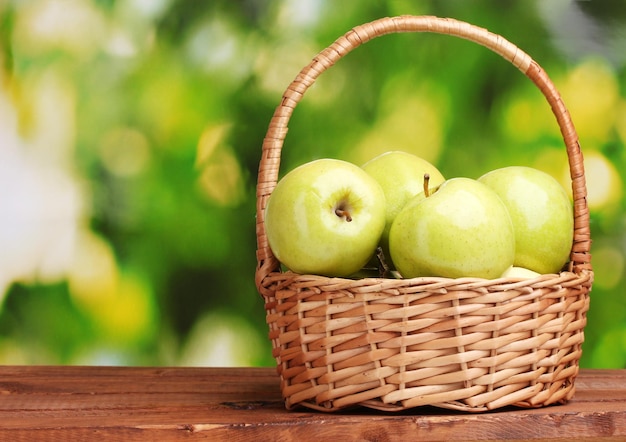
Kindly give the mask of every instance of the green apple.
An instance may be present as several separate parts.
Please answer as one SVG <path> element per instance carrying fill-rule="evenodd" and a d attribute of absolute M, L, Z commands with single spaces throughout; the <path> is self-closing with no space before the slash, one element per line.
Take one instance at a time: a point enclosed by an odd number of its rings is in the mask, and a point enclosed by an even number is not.
<path fill-rule="evenodd" d="M 397 216 L 392 225 L 389 236 L 389 245 L 392 259 L 401 275 L 406 278 L 422 276 L 438 276 L 451 278 L 472 277 L 491 279 L 499 277 L 506 269 L 512 265 L 515 253 L 515 238 L 512 224 L 507 209 L 496 193 L 484 184 L 472 179 L 460 177 L 447 180 L 433 193 L 421 194 L 411 200 Z"/>
<path fill-rule="evenodd" d="M 567 193 L 557 180 L 550 175 L 537 169 L 521 166 L 510 166 L 491 171 L 482 176 L 478 180 L 493 189 L 500 197 L 507 207 L 514 226 L 516 239 L 516 253 L 514 265 L 532 270 L 542 274 L 558 273 L 568 261 L 571 250 L 573 237 L 573 206 Z"/>
<path fill-rule="evenodd" d="M 386 223 L 381 239 L 381 245 L 387 257 L 389 257 L 388 245 L 389 233 L 393 221 L 410 199 L 423 192 L 425 174 L 429 175 L 429 187 L 434 188 L 443 183 L 445 179 L 438 169 L 428 161 L 409 153 L 401 151 L 390 151 L 377 156 L 366 163 L 362 167 L 368 174 L 375 178 L 382 188 L 386 199 Z"/>
<path fill-rule="evenodd" d="M 532 270 L 521 267 L 511 266 L 502 273 L 501 278 L 512 278 L 531 279 L 540 276 L 539 273 Z"/>
<path fill-rule="evenodd" d="M 280 180 L 268 199 L 265 215 L 265 225 L 268 242 L 273 253 L 282 264 L 296 273 L 332 276 L 348 276 L 360 270 L 375 252 L 385 225 L 385 197 L 380 185 L 357 165 L 337 159 L 320 159 L 302 165 L 290 171 Z"/>

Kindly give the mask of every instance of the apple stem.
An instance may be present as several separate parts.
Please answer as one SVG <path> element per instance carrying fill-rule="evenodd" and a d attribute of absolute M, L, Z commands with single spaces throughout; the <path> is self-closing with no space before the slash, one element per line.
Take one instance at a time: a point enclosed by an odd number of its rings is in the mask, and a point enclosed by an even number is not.
<path fill-rule="evenodd" d="M 347 222 L 351 222 L 352 220 L 352 218 L 349 212 L 350 211 L 345 210 L 341 208 L 336 208 L 335 210 L 335 214 L 339 217 L 345 217 L 345 219 Z"/>
<path fill-rule="evenodd" d="M 425 196 L 428 197 L 430 197 L 428 183 L 429 185 L 430 175 L 427 173 L 425 173 L 423 178 L 423 188 Z"/>
<path fill-rule="evenodd" d="M 379 264 L 379 273 L 380 277 L 387 278 L 389 275 L 391 270 L 389 266 L 386 262 L 385 255 L 383 250 L 382 247 L 378 246 L 376 250 L 376 256 L 378 260 Z"/>

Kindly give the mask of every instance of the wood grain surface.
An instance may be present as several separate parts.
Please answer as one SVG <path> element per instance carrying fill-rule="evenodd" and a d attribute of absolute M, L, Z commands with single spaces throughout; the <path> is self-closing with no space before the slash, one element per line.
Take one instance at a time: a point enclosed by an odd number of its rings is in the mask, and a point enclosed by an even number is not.
<path fill-rule="evenodd" d="M 582 370 L 577 379 L 575 398 L 567 404 L 534 409 L 507 408 L 487 413 L 472 413 L 422 407 L 396 413 L 359 408 L 333 413 L 325 413 L 302 409 L 287 412 L 283 405 L 274 368 L 197 368 L 38 366 L 2 366 L 0 370 L 0 441 L 78 440 L 161 441 L 187 440 L 236 441 L 337 441 L 486 440 L 626 440 L 626 370 Z"/>

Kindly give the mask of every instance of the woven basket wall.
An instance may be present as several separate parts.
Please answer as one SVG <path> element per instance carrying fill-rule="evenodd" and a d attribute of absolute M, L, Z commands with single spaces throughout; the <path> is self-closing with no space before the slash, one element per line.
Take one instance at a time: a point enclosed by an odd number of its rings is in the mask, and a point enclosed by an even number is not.
<path fill-rule="evenodd" d="M 354 28 L 316 56 L 287 88 L 271 120 L 263 145 L 257 187 L 257 252 L 256 287 L 264 299 L 270 336 L 286 408 L 291 409 L 299 405 L 323 411 L 334 411 L 356 405 L 389 411 L 398 411 L 424 405 L 477 412 L 496 409 L 504 406 L 537 407 L 566 402 L 573 397 L 593 276 L 590 260 L 590 233 L 583 162 L 577 135 L 566 108 L 553 84 L 541 67 L 528 55 L 499 35 L 457 20 L 425 16 L 402 16 L 377 20 Z M 317 77 L 352 50 L 374 38 L 397 32 L 431 32 L 460 37 L 485 46 L 513 64 L 539 88 L 552 108 L 563 137 L 569 162 L 574 202 L 574 235 L 568 271 L 524 280 L 516 279 L 437 278 L 389 279 L 378 278 L 348 279 L 296 274 L 282 271 L 267 242 L 264 223 L 264 212 L 267 201 L 278 180 L 281 151 L 293 110 Z"/>

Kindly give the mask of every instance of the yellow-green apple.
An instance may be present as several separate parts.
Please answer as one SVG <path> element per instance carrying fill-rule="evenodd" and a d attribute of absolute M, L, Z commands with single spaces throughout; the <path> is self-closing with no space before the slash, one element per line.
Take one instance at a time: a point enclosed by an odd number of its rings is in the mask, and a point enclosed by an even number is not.
<path fill-rule="evenodd" d="M 535 168 L 520 166 L 510 166 L 491 171 L 482 176 L 478 180 L 493 189 L 500 197 L 508 209 L 514 227 L 516 239 L 516 255 L 513 265 L 526 268 L 542 274 L 559 272 L 568 261 L 573 239 L 573 206 L 567 193 L 557 180 L 550 175 Z"/>
<path fill-rule="evenodd" d="M 521 267 L 515 266 L 511 266 L 502 273 L 501 278 L 511 278 L 518 279 L 516 278 L 525 279 L 531 279 L 540 276 L 539 273 L 532 270 Z"/>
<path fill-rule="evenodd" d="M 385 196 L 379 184 L 357 165 L 338 159 L 319 159 L 304 164 L 290 171 L 280 180 L 268 199 L 265 215 L 265 227 L 270 248 L 278 260 L 295 273 L 333 276 L 348 276 L 360 270 L 375 252 L 385 225 Z"/>
<path fill-rule="evenodd" d="M 404 278 L 423 276 L 438 276 L 451 278 L 472 277 L 491 279 L 499 277 L 513 262 L 515 251 L 515 240 L 513 228 L 507 209 L 496 193 L 484 184 L 469 178 L 459 177 L 447 180 L 433 193 L 428 192 L 420 194 L 408 203 L 397 216 L 392 225 L 389 237 L 390 252 L 397 269 Z"/>
<path fill-rule="evenodd" d="M 425 173 L 429 175 L 429 187 L 435 188 L 446 180 L 438 169 L 428 161 L 417 156 L 403 151 L 390 151 L 377 156 L 361 166 L 367 173 L 377 180 L 385 193 L 386 203 L 386 224 L 381 239 L 381 245 L 386 256 L 389 257 L 388 243 L 390 226 L 395 218 L 410 199 L 423 192 L 424 178 Z"/>

